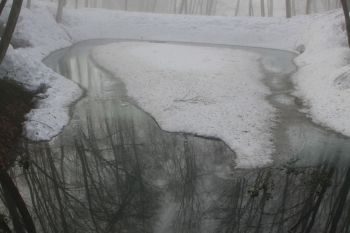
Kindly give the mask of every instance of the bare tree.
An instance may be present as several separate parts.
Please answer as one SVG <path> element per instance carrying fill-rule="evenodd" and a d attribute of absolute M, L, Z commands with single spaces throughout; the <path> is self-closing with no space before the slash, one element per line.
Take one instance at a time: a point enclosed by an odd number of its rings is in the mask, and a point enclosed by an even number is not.
<path fill-rule="evenodd" d="M 63 14 L 63 8 L 66 4 L 66 0 L 58 0 L 58 5 L 57 7 L 56 20 L 59 24 L 60 23 L 62 22 Z"/>
<path fill-rule="evenodd" d="M 265 14 L 265 1 L 263 0 L 260 1 L 261 11 L 261 16 L 263 16 L 264 18 Z"/>
<path fill-rule="evenodd" d="M 268 3 L 268 16 L 271 17 L 273 16 L 274 2 L 274 0 L 269 0 Z"/>
<path fill-rule="evenodd" d="M 249 0 L 249 16 L 254 16 L 254 11 L 253 4 L 252 0 Z"/>
<path fill-rule="evenodd" d="M 344 13 L 346 28 L 348 39 L 348 43 L 350 48 L 350 23 L 349 10 L 347 0 L 341 0 L 341 2 Z"/>
<path fill-rule="evenodd" d="M 23 199 L 17 187 L 14 183 L 12 179 L 4 169 L 0 173 L 0 182 L 4 196 L 5 202 L 9 211 L 13 221 L 13 225 L 16 233 L 24 233 L 25 228 L 27 233 L 36 233 L 36 229 L 33 220 Z M 19 218 L 22 217 L 22 220 Z"/>
<path fill-rule="evenodd" d="M 5 29 L 1 37 L 0 46 L 0 62 L 1 64 L 5 56 L 11 41 L 12 36 L 16 26 L 21 9 L 23 1 L 24 0 L 13 0 L 13 1 L 8 19 L 6 25 Z M 4 1 L 0 2 L 3 3 Z M 6 5 L 6 0 L 5 3 Z"/>
<path fill-rule="evenodd" d="M 289 18 L 293 15 L 292 14 L 291 11 L 292 13 L 291 6 L 291 0 L 286 0 L 286 17 Z"/>
<path fill-rule="evenodd" d="M 310 14 L 311 12 L 311 3 L 312 1 L 311 0 L 307 0 L 306 5 L 306 14 Z"/>
<path fill-rule="evenodd" d="M 30 9 L 31 7 L 31 0 L 27 0 L 26 7 L 26 8 Z"/>
<path fill-rule="evenodd" d="M 7 0 L 2 0 L 0 3 L 0 15 L 1 15 L 4 8 L 7 2 Z"/>
<path fill-rule="evenodd" d="M 238 0 L 236 4 L 235 15 L 236 16 L 238 16 L 240 5 L 240 0 Z"/>

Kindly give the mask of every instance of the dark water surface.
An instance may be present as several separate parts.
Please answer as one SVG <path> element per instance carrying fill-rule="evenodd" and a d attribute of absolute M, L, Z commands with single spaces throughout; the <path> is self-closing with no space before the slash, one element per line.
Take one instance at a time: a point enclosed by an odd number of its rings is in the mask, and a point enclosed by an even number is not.
<path fill-rule="evenodd" d="M 90 50 L 97 46 L 111 41 L 97 40 L 84 42 L 51 54 L 44 62 L 56 71 L 78 83 L 86 90 L 86 96 L 76 104 L 72 112 L 72 120 L 62 133 L 50 142 L 40 143 L 28 143 L 22 160 L 29 160 L 31 165 L 28 170 L 13 169 L 13 174 L 33 211 L 33 215 L 41 232 L 82 232 L 173 233 L 294 232 L 350 232 L 350 165 L 348 153 L 350 148 L 349 139 L 317 126 L 298 111 L 300 107 L 299 101 L 292 96 L 293 86 L 288 75 L 296 69 L 292 62 L 295 54 L 286 51 L 230 46 L 263 54 L 262 65 L 266 73 L 265 84 L 269 86 L 272 92 L 268 99 L 278 110 L 279 117 L 274 130 L 276 153 L 272 156 L 275 162 L 270 167 L 255 169 L 234 169 L 235 153 L 220 140 L 162 131 L 152 117 L 140 109 L 128 98 L 124 84 L 101 69 L 90 59 Z"/>

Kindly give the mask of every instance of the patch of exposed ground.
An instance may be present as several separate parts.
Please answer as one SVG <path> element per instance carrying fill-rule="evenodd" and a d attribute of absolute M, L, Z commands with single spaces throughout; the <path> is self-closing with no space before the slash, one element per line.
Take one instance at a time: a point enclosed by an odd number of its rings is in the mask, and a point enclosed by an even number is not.
<path fill-rule="evenodd" d="M 30 111 L 33 106 L 33 94 L 26 91 L 23 88 L 12 82 L 2 80 L 0 83 L 0 169 L 7 169 L 12 163 L 15 159 L 18 151 L 18 147 L 23 131 L 23 124 L 25 120 L 25 115 Z"/>

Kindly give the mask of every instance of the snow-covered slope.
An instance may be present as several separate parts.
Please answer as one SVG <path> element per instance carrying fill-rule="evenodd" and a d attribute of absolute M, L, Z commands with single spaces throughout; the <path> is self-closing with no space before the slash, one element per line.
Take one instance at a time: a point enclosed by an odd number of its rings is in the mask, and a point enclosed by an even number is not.
<path fill-rule="evenodd" d="M 54 18 L 49 12 L 47 6 L 38 5 L 34 4 L 31 11 L 23 7 L 13 39 L 13 44 L 17 46 L 17 49 L 10 48 L 0 68 L 0 77 L 15 80 L 29 90 L 35 92 L 39 92 L 36 97 L 36 103 L 35 107 L 27 116 L 27 120 L 25 124 L 25 133 L 28 138 L 32 140 L 47 140 L 60 133 L 62 129 L 69 121 L 69 106 L 81 96 L 82 92 L 80 88 L 74 83 L 54 72 L 43 64 L 41 60 L 51 52 L 57 49 L 71 45 L 69 37 L 60 26 L 55 22 Z"/>

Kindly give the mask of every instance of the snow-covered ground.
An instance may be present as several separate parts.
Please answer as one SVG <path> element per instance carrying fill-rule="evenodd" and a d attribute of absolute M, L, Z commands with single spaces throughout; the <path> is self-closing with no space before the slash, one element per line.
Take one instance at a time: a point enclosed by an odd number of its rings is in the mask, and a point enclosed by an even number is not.
<path fill-rule="evenodd" d="M 350 54 L 346 44 L 342 13 L 340 10 L 317 15 L 294 17 L 290 20 L 282 18 L 238 17 L 212 17 L 137 13 L 92 9 L 67 9 L 64 13 L 64 19 L 63 24 L 56 24 L 54 20 L 54 5 L 43 3 L 34 2 L 32 10 L 23 9 L 19 25 L 16 31 L 15 40 L 28 47 L 11 50 L 1 68 L 1 72 L 14 73 L 11 77 L 23 83 L 32 90 L 36 89 L 42 84 L 47 87 L 38 104 L 38 108 L 30 113 L 27 124 L 28 134 L 31 138 L 47 139 L 56 134 L 68 120 L 68 107 L 70 103 L 78 98 L 81 93 L 77 86 L 57 75 L 43 65 L 40 60 L 52 51 L 81 40 L 105 38 L 175 41 L 194 42 L 204 42 L 216 44 L 232 44 L 264 47 L 304 51 L 296 60 L 298 70 L 293 76 L 296 86 L 296 95 L 304 99 L 307 111 L 312 119 L 317 122 L 350 136 L 350 122 L 348 118 L 350 114 L 350 88 L 348 75 L 350 71 L 348 64 Z M 36 125 L 32 122 L 44 122 Z M 183 124 L 180 129 L 186 130 Z M 265 93 L 263 88 L 260 93 Z"/>
<path fill-rule="evenodd" d="M 102 66 L 113 72 L 115 76 L 121 78 L 126 85 L 128 91 L 128 95 L 135 99 L 140 106 L 154 116 L 162 128 L 169 131 L 191 132 L 206 136 L 210 136 L 223 139 L 238 155 L 237 164 L 241 167 L 270 163 L 270 155 L 273 150 L 271 129 L 274 110 L 265 99 L 269 91 L 267 87 L 263 85 L 262 80 L 264 76 L 259 66 L 259 55 L 250 52 L 225 48 L 216 48 L 196 46 L 158 43 L 125 42 L 99 47 L 93 53 L 94 59 Z"/>
<path fill-rule="evenodd" d="M 51 52 L 57 49 L 71 45 L 70 39 L 60 26 L 55 22 L 54 18 L 45 7 L 35 5 L 32 10 L 23 9 L 20 17 L 13 41 L 18 48 L 14 49 L 10 48 L 0 68 L 0 78 L 13 79 L 30 91 L 37 92 L 35 108 L 27 115 L 27 120 L 25 126 L 25 136 L 32 140 L 48 140 L 61 132 L 63 127 L 69 122 L 70 105 L 81 96 L 82 90 L 74 83 L 54 72 L 43 64 L 41 60 Z"/>

